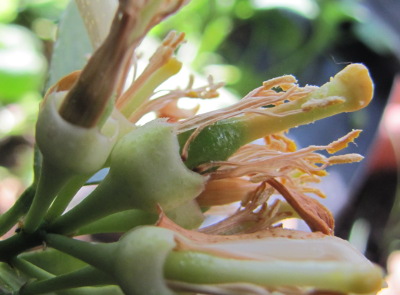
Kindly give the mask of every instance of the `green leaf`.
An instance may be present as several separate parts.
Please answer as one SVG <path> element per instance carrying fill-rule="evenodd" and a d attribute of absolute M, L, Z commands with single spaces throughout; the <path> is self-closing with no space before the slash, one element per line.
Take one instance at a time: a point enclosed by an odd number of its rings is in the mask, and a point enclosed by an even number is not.
<path fill-rule="evenodd" d="M 17 273 L 17 271 L 7 264 L 5 263 L 0 263 L 0 294 L 6 295 L 10 295 L 19 290 L 21 286 L 27 282 L 27 278 L 21 274 Z"/>
<path fill-rule="evenodd" d="M 31 252 L 22 254 L 20 257 L 47 271 L 48 272 L 57 275 L 64 274 L 81 268 L 87 265 L 85 263 L 69 255 L 63 253 L 57 250 L 51 249 L 47 249 L 44 251 L 40 250 L 40 251 Z"/>

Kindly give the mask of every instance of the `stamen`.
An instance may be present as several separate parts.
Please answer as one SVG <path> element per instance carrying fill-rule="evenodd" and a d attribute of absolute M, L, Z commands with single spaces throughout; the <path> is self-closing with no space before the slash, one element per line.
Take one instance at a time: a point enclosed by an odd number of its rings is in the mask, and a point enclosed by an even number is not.
<path fill-rule="evenodd" d="M 168 93 L 164 95 L 146 102 L 141 105 L 130 117 L 130 122 L 137 122 L 141 117 L 147 113 L 154 111 L 159 113 L 159 118 L 162 113 L 162 110 L 172 104 L 172 105 L 177 103 L 178 99 L 185 97 L 191 98 L 195 98 L 208 99 L 217 97 L 219 95 L 217 91 L 220 87 L 224 86 L 224 83 L 214 83 L 211 75 L 208 79 L 208 85 L 202 86 L 197 88 L 193 88 L 194 79 L 193 76 L 190 76 L 188 85 L 184 90 L 178 89 L 172 90 Z M 197 111 L 197 106 L 189 112 L 187 117 L 177 114 L 171 114 L 172 119 L 178 119 L 189 118 L 195 115 Z M 185 112 L 186 110 L 177 109 L 177 112 Z"/>
<path fill-rule="evenodd" d="M 294 76 L 290 75 L 285 75 L 283 76 L 274 78 L 267 81 L 263 82 L 263 86 L 265 90 L 271 89 L 274 87 L 280 87 L 284 90 L 286 90 L 292 87 L 296 82 L 297 84 L 297 80 Z"/>
<path fill-rule="evenodd" d="M 331 143 L 327 149 L 327 151 L 331 154 L 336 152 L 348 146 L 349 143 L 354 141 L 359 135 L 362 131 L 363 130 L 353 130 L 347 134 L 346 135 Z"/>
<path fill-rule="evenodd" d="M 265 177 L 285 177 L 289 172 L 299 170 L 311 175 L 319 175 L 327 166 L 335 164 L 357 162 L 363 158 L 357 154 L 341 155 L 329 158 L 315 152 L 319 150 L 337 151 L 345 147 L 359 135 L 359 130 L 354 130 L 347 135 L 325 146 L 311 146 L 292 152 L 282 152 L 278 150 L 273 150 L 266 146 L 251 144 L 246 145 L 241 148 L 227 161 L 215 161 L 211 163 L 204 164 L 198 167 L 199 171 L 207 171 L 214 167 L 220 167 L 210 175 L 212 179 L 221 179 L 229 177 L 238 177 L 257 174 L 258 179 L 262 174 Z"/>
<path fill-rule="evenodd" d="M 185 34 L 172 31 L 167 35 L 162 43 L 150 59 L 148 64 L 142 73 L 131 85 L 124 94 L 120 97 L 116 103 L 117 108 L 123 112 L 125 116 L 129 117 L 133 111 L 144 102 L 148 100 L 153 93 L 154 89 L 159 85 L 159 82 L 153 83 L 149 83 L 153 78 L 157 72 L 166 67 L 171 60 L 173 53 L 184 40 Z M 171 67 L 172 73 L 163 78 L 161 82 L 167 78 L 172 74 L 175 74 L 177 69 L 179 72 L 180 66 L 179 69 L 176 67 Z M 146 92 L 147 96 L 143 97 L 143 88 L 150 88 Z M 141 94 L 139 98 L 138 92 Z"/>
<path fill-rule="evenodd" d="M 266 139 L 267 146 L 253 144 L 249 144 L 242 147 L 226 161 L 217 161 L 198 166 L 198 170 L 210 175 L 210 181 L 242 177 L 246 177 L 252 182 L 268 183 L 277 190 L 309 225 L 312 230 L 318 230 L 332 235 L 333 223 L 330 213 L 326 208 L 306 194 L 311 193 L 324 199 L 325 195 L 318 189 L 308 186 L 306 183 L 319 182 L 321 177 L 326 175 L 325 168 L 334 164 L 348 163 L 360 161 L 362 157 L 356 154 L 348 154 L 328 157 L 315 152 L 323 150 L 337 151 L 344 148 L 360 134 L 358 129 L 353 131 L 339 139 L 325 146 L 311 146 L 295 151 L 294 143 L 287 140 L 283 134 L 277 136 L 271 135 Z M 274 146 L 279 148 L 272 149 L 269 145 L 272 138 L 274 142 Z M 248 204 L 243 200 L 243 207 L 253 210 L 251 206 L 247 208 Z M 260 212 L 269 209 L 264 205 L 260 208 Z M 282 139 L 282 145 L 275 143 Z M 232 219 L 227 219 L 228 224 Z"/>
<path fill-rule="evenodd" d="M 111 26 L 109 34 L 102 44 L 95 52 L 83 70 L 78 80 L 71 89 L 64 100 L 59 110 L 61 117 L 72 124 L 83 127 L 88 128 L 100 125 L 105 121 L 103 117 L 108 115 L 108 106 L 113 103 L 112 99 L 119 93 L 126 78 L 127 69 L 130 65 L 132 56 L 134 51 L 145 35 L 152 27 L 163 19 L 183 6 L 185 2 L 184 0 L 172 1 L 156 1 L 152 0 L 144 1 L 120 0 L 119 5 Z M 176 44 L 180 42 L 180 36 L 177 41 L 169 39 L 167 46 L 177 46 Z"/>
<path fill-rule="evenodd" d="M 224 178 L 226 179 L 213 180 L 209 180 L 206 184 L 204 191 L 196 198 L 196 200 L 200 206 L 204 207 L 217 206 L 223 205 L 243 200 L 246 196 L 248 194 L 254 191 L 258 185 L 258 184 L 251 182 L 245 178 Z"/>
<path fill-rule="evenodd" d="M 268 146 L 269 149 L 276 150 L 284 152 L 294 152 L 296 149 L 296 143 L 292 140 L 288 138 L 282 133 L 278 133 L 276 134 L 272 134 L 265 137 L 264 138 L 266 146 Z"/>

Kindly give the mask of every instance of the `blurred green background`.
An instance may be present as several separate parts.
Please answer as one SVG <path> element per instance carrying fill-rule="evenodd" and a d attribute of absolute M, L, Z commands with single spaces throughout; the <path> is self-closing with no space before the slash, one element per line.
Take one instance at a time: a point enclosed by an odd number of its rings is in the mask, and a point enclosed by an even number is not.
<path fill-rule="evenodd" d="M 54 1 L 46 0 L 34 1 L 12 0 L 1 0 L 0 5 L 0 166 L 0 179 L 8 179 L 13 176 L 21 180 L 21 186 L 26 186 L 32 179 L 32 154 L 34 123 L 36 118 L 43 85 L 46 75 L 49 54 L 56 36 L 58 20 L 68 1 L 60 0 Z"/>
<path fill-rule="evenodd" d="M 187 34 L 187 42 L 178 52 L 179 59 L 204 76 L 212 74 L 216 81 L 225 81 L 229 89 L 240 97 L 270 78 L 285 74 L 295 74 L 301 84 L 322 84 L 349 62 L 363 62 L 369 67 L 376 86 L 375 100 L 370 107 L 358 113 L 331 118 L 314 125 L 298 128 L 290 133 L 302 146 L 312 144 L 325 144 L 344 134 L 353 128 L 362 128 L 367 130 L 350 152 L 367 153 L 374 139 L 376 129 L 387 100 L 394 77 L 400 70 L 400 2 L 387 0 L 378 1 L 344 0 L 194 0 L 181 12 L 153 30 L 152 35 L 161 39 L 171 29 L 182 31 Z M 32 179 L 32 162 L 34 124 L 47 75 L 47 70 L 57 33 L 57 25 L 69 0 L 0 0 L 0 180 L 0 204 L 12 182 L 12 191 L 16 196 Z M 338 167 L 337 173 L 342 176 L 344 201 L 335 211 L 335 215 L 354 200 L 362 197 L 355 188 L 363 186 L 368 176 L 361 166 Z M 352 212 L 339 217 L 337 232 L 346 237 L 357 216 Z M 387 214 L 392 205 L 392 201 L 383 207 L 377 216 Z M 371 250 L 370 257 L 377 261 L 381 259 L 377 250 Z M 385 225 L 385 219 L 370 222 Z M 349 224 L 340 222 L 340 218 L 347 220 Z M 394 195 L 393 190 L 387 193 Z"/>

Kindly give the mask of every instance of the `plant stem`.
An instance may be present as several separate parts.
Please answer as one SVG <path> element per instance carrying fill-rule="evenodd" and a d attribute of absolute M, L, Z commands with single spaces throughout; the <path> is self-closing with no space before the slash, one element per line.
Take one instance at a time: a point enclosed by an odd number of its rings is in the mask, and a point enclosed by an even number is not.
<path fill-rule="evenodd" d="M 127 209 L 124 204 L 116 203 L 115 200 L 119 195 L 119 191 L 115 190 L 115 186 L 111 185 L 108 185 L 109 177 L 106 177 L 98 187 L 77 206 L 65 214 L 56 219 L 54 223 L 49 225 L 47 229 L 48 232 L 63 234 L 70 234 L 72 233 L 84 225 L 88 224 L 106 216 L 115 213 L 119 211 L 123 211 Z"/>
<path fill-rule="evenodd" d="M 101 233 L 121 233 L 126 232 L 131 229 L 137 226 L 149 224 L 154 224 L 158 218 L 157 214 L 150 213 L 137 209 L 128 210 L 112 214 L 80 228 L 79 228 L 75 234 L 78 236 L 81 235 Z"/>
<path fill-rule="evenodd" d="M 36 184 L 34 183 L 26 189 L 23 193 L 9 210 L 0 216 L 0 236 L 1 236 L 11 229 L 18 221 L 29 209 L 36 191 Z"/>
<path fill-rule="evenodd" d="M 100 243 L 92 243 L 78 240 L 55 234 L 47 234 L 45 238 L 46 243 L 51 247 L 65 253 L 77 258 L 97 268 L 102 270 L 106 270 L 111 268 L 113 264 L 113 254 L 117 246 L 117 243 L 110 243 L 106 244 Z"/>
<path fill-rule="evenodd" d="M 36 232 L 28 234 L 22 231 L 17 234 L 7 239 L 0 242 L 0 261 L 8 262 L 15 256 L 29 249 L 40 245 L 43 241 L 42 237 L 43 237 L 42 233 Z"/>
<path fill-rule="evenodd" d="M 43 220 L 43 218 L 55 197 L 62 187 L 66 184 L 70 177 L 55 167 L 48 163 L 44 162 L 42 168 L 41 173 L 35 195 L 24 222 L 23 230 L 28 233 L 32 233 L 37 230 L 37 229 Z"/>
<path fill-rule="evenodd" d="M 45 217 L 45 221 L 49 223 L 61 215 L 65 210 L 69 204 L 72 199 L 81 188 L 85 184 L 89 177 L 81 175 L 78 175 L 69 180 L 59 193 L 53 203 L 49 209 Z"/>

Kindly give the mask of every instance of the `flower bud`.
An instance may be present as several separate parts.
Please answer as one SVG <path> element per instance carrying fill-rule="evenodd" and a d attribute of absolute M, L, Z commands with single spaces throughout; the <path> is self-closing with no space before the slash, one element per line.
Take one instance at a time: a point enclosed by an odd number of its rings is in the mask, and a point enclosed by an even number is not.
<path fill-rule="evenodd" d="M 75 176 L 86 176 L 95 173 L 104 166 L 118 137 L 119 129 L 119 123 L 110 117 L 104 124 L 102 128 L 97 126 L 86 128 L 75 125 L 64 120 L 59 113 L 59 107 L 66 94 L 65 91 L 58 92 L 54 91 L 49 94 L 44 101 L 41 109 L 36 127 L 36 138 L 37 144 L 43 156 L 43 162 L 40 176 L 35 196 L 26 217 L 24 224 L 24 230 L 27 232 L 33 232 L 38 228 L 43 218 L 54 199 L 64 185 Z"/>
<path fill-rule="evenodd" d="M 118 190 L 125 195 L 129 194 L 136 197 L 130 198 L 130 203 L 137 208 L 145 210 L 155 211 L 158 203 L 166 212 L 190 200 L 192 200 L 204 189 L 204 177 L 188 169 L 184 164 L 179 153 L 179 145 L 172 125 L 160 120 L 149 123 L 124 136 L 116 145 L 111 155 L 110 170 L 109 176 L 118 187 Z"/>
<path fill-rule="evenodd" d="M 310 233 L 278 228 L 241 235 L 209 235 L 193 231 L 183 230 L 175 225 L 174 228 L 147 226 L 137 228 L 125 234 L 118 242 L 105 244 L 99 243 L 90 243 L 52 234 L 46 235 L 46 241 L 49 246 L 78 258 L 112 276 L 125 294 L 172 295 L 176 289 L 198 294 L 210 287 L 220 292 L 207 292 L 207 294 L 242 294 L 243 288 L 268 292 L 285 293 L 286 288 L 295 288 L 299 294 L 325 292 L 332 293 L 371 294 L 379 291 L 383 283 L 383 274 L 380 267 L 371 263 L 357 250 L 346 241 L 319 233 Z M 161 218 L 160 224 L 167 225 Z"/>
<path fill-rule="evenodd" d="M 139 209 L 149 212 L 156 213 L 159 205 L 164 211 L 168 212 L 196 198 L 204 188 L 205 177 L 188 169 L 180 157 L 178 140 L 174 130 L 174 126 L 161 120 L 156 120 L 132 131 L 119 139 L 111 154 L 110 161 L 110 170 L 108 174 L 92 194 L 71 210 L 57 220 L 49 227 L 53 232 L 64 233 L 70 232 L 88 223 L 113 213 L 130 209 Z"/>
<path fill-rule="evenodd" d="M 175 233 L 170 230 L 153 226 L 143 226 L 129 232 L 124 235 L 118 242 L 110 243 L 90 243 L 74 239 L 59 235 L 51 234 L 46 234 L 46 242 L 49 246 L 75 257 L 91 265 L 112 277 L 117 285 L 123 290 L 124 294 L 135 295 L 173 295 L 175 293 L 167 287 L 164 277 L 164 272 L 163 270 L 166 258 L 176 245 L 175 240 Z M 41 284 L 46 286 L 46 281 Z"/>
<path fill-rule="evenodd" d="M 141 294 L 154 295 L 171 295 L 176 294 L 167 287 L 164 277 L 164 266 L 166 258 L 176 245 L 175 240 L 175 233 L 169 230 L 162 228 L 146 226 L 132 231 L 125 235 L 118 243 L 113 271 L 118 281 L 119 285 L 125 294 L 137 295 Z"/>

